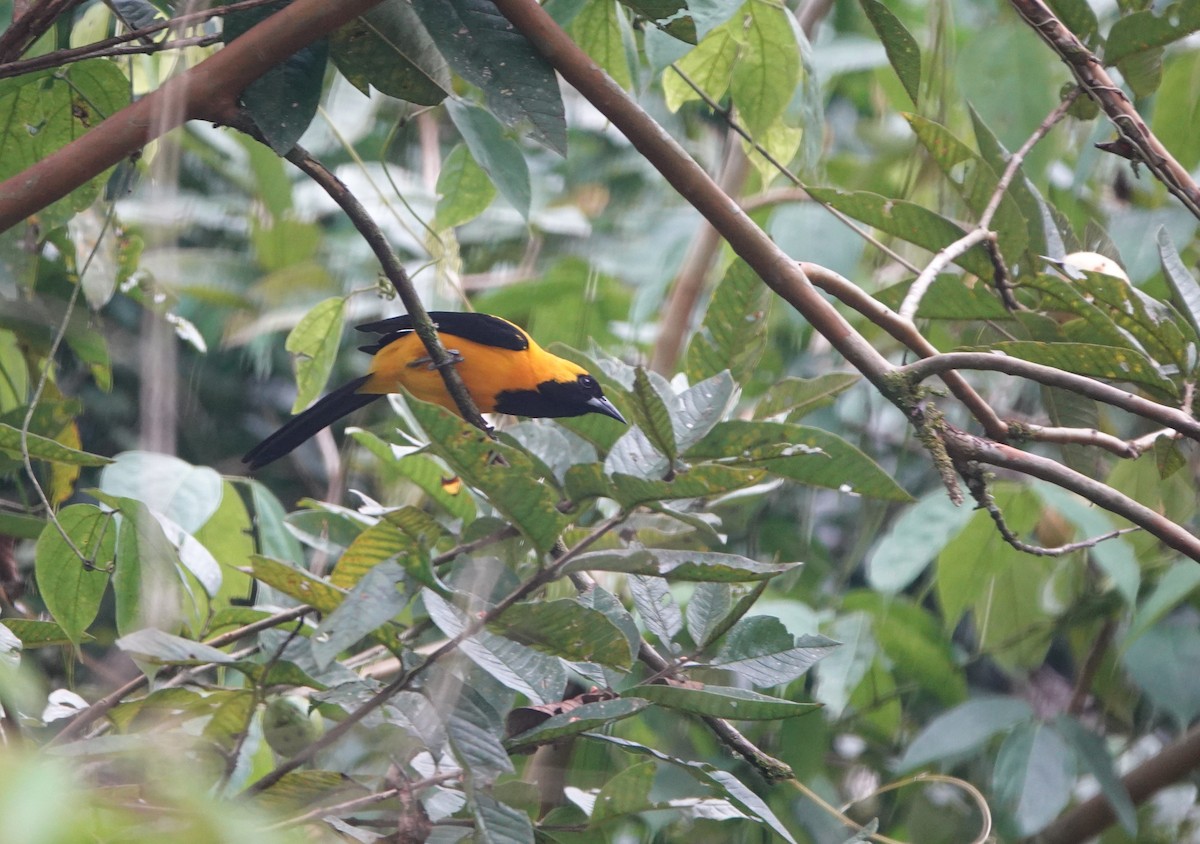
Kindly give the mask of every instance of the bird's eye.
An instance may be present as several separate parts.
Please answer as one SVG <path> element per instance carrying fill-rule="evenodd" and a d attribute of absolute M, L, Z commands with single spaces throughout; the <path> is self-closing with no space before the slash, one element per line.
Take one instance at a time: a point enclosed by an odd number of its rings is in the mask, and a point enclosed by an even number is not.
<path fill-rule="evenodd" d="M 591 389 L 597 387 L 597 383 L 593 377 L 589 375 L 582 375 L 577 378 L 579 384 L 586 389 Z"/>

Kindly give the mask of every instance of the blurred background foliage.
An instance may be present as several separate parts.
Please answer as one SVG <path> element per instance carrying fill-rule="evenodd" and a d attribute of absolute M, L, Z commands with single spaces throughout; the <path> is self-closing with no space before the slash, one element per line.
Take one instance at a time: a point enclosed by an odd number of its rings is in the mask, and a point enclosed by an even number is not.
<path fill-rule="evenodd" d="M 26 477 L 20 439 L 0 442 L 5 572 L 0 649 L 6 741 L 31 747 L 0 762 L 6 841 L 181 840 L 372 840 L 415 809 L 403 791 L 359 811 L 353 799 L 415 779 L 430 840 L 528 840 L 585 841 L 774 840 L 843 841 L 853 832 L 787 784 L 770 786 L 697 720 L 698 703 L 623 712 L 613 735 L 644 748 L 640 757 L 600 739 L 577 740 L 565 756 L 566 803 L 540 816 L 536 761 L 500 746 L 507 713 L 561 699 L 566 672 L 553 661 L 498 676 L 464 660 L 391 706 L 257 800 L 271 818 L 227 813 L 230 797 L 320 736 L 309 707 L 338 722 L 381 687 L 363 653 L 414 659 L 454 632 L 454 605 L 433 611 L 440 587 L 494 601 L 531 576 L 544 543 L 500 502 L 537 491 L 493 483 L 445 438 L 419 452 L 448 421 L 400 401 L 381 403 L 248 480 L 237 458 L 293 413 L 300 362 L 301 401 L 365 371 L 353 325 L 400 312 L 369 248 L 328 195 L 265 145 L 231 130 L 191 122 L 30 222 L 0 235 L 0 421 L 38 437 L 35 473 L 91 567 L 81 570 Z M 748 566 L 804 562 L 750 586 L 660 579 L 597 558 L 602 581 L 667 655 L 698 657 L 697 679 L 823 706 L 813 714 L 737 722 L 812 791 L 894 838 L 931 843 L 973 840 L 982 818 L 963 793 L 944 783 L 877 789 L 922 768 L 950 772 L 983 789 L 1001 841 L 1036 835 L 1075 801 L 1101 790 L 1119 810 L 1104 842 L 1196 840 L 1196 786 L 1187 778 L 1135 808 L 1113 774 L 1152 755 L 1200 715 L 1195 564 L 1137 532 L 1060 558 L 1024 555 L 1002 541 L 987 513 L 952 506 L 927 456 L 901 419 L 797 314 L 769 299 L 725 246 L 704 252 L 701 218 L 587 102 L 563 86 L 565 157 L 542 128 L 510 127 L 477 79 L 423 53 L 432 102 L 363 57 L 343 33 L 301 84 L 319 106 L 298 142 L 344 181 L 387 235 L 428 309 L 488 311 L 523 325 L 545 346 L 593 360 L 610 396 L 647 432 L 677 394 L 728 367 L 728 401 L 701 409 L 710 441 L 649 442 L 711 469 L 773 436 L 836 455 L 844 483 L 795 456 L 763 451 L 737 482 L 679 497 L 660 494 L 595 549 L 725 552 Z M 918 138 L 922 126 L 942 129 L 993 165 L 1021 145 L 1056 106 L 1070 73 L 1007 4 L 993 0 L 698 4 L 686 18 L 675 3 L 548 0 L 544 7 L 727 189 L 791 258 L 827 266 L 893 306 L 931 251 L 883 224 L 871 230 L 889 251 L 876 247 L 799 187 L 868 192 L 969 222 L 981 210 L 955 186 L 962 169 Z M 1114 129 L 1080 103 L 1024 159 L 1020 239 L 1010 262 L 1033 276 L 1073 251 L 1114 258 L 1136 289 L 1187 311 L 1163 266 L 1170 242 L 1184 274 L 1197 263 L 1196 220 L 1142 169 L 1096 148 Z M 1152 129 L 1188 168 L 1200 162 L 1193 4 L 1175 4 L 1176 36 L 1144 48 L 1149 3 L 1063 0 L 1050 4 L 1090 47 L 1124 51 L 1118 70 Z M 29 75 L 0 78 L 0 112 L 45 128 L 34 143 L 5 128 L 0 179 L 13 175 L 86 126 L 77 99 L 106 116 L 217 49 L 215 18 L 182 50 L 69 64 L 34 94 Z M 545 464 L 556 491 L 582 492 L 583 507 L 557 523 L 569 548 L 612 514 L 613 429 L 586 420 L 499 422 L 503 442 Z M 1167 444 L 1131 462 L 1076 446 L 1038 448 L 1195 529 L 1196 450 Z M 1003 476 L 993 490 L 1015 534 L 1049 547 L 1100 534 L 1124 523 L 1047 484 Z M 1006 376 L 978 373 L 971 381 L 1008 417 L 1098 428 L 1126 439 L 1150 430 L 1120 414 Z M 147 2 L 82 3 L 22 54 L 23 59 L 93 42 L 157 17 Z M 920 327 L 940 350 L 1049 336 L 1056 328 L 948 307 Z M 326 620 L 263 632 L 256 655 L 220 656 L 187 647 L 304 599 Z M 77 710 L 138 675 L 130 655 L 154 681 L 150 698 L 132 695 L 74 741 L 35 753 Z M 730 668 L 779 643 L 811 661 L 761 682 Z M 795 184 L 752 149 L 669 66 L 673 61 L 799 178 Z M 430 556 L 493 533 L 512 520 L 522 531 L 432 574 Z M 855 328 L 895 362 L 909 354 L 862 314 L 842 309 Z M 572 678 L 625 689 L 630 677 L 575 657 Z M 126 755 L 190 760 L 144 776 L 124 770 Z M 329 583 L 375 605 L 348 625 Z M 700 273 L 702 296 L 682 303 L 671 294 L 687 271 Z M 656 348 L 669 321 L 681 322 L 692 348 Z M 489 737 L 492 756 L 471 756 L 463 724 Z M 1196 345 L 1164 379 L 1189 385 Z M 384 11 L 436 20 L 432 0 Z M 344 574 L 348 551 L 385 585 Z M 747 787 L 696 773 L 699 762 L 735 773 Z M 527 645 L 531 630 L 491 629 L 483 635 Z M 845 194 L 813 192 L 853 217 Z M 219 665 L 202 680 L 181 680 L 198 663 Z M 426 563 L 396 573 L 398 549 Z M 545 598 L 577 600 L 565 582 L 552 585 Z M 390 552 L 362 550 L 373 530 Z M 318 796 L 340 807 L 309 816 Z M 436 777 L 459 764 L 468 780 Z M 154 627 L 176 638 L 134 639 Z M 661 379 L 634 372 L 653 360 Z"/>

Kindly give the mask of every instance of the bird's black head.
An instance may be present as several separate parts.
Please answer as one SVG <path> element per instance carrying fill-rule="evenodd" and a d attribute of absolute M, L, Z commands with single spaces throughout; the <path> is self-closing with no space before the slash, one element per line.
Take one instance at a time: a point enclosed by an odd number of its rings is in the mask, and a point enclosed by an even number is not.
<path fill-rule="evenodd" d="M 625 419 L 612 403 L 605 397 L 599 384 L 591 375 L 585 372 L 566 379 L 545 380 L 530 390 L 509 390 L 498 393 L 495 408 L 497 412 L 520 416 L 554 418 L 581 416 L 590 413 L 602 414 L 627 424 Z"/>

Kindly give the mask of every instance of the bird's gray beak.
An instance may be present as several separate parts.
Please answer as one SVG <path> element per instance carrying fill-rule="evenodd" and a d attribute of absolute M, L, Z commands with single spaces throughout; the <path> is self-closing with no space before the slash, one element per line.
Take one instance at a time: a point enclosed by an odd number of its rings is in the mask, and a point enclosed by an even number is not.
<path fill-rule="evenodd" d="M 608 416 L 624 424 L 628 424 L 626 420 L 613 404 L 604 396 L 589 398 L 585 404 L 590 408 L 589 412 L 597 413 Z"/>

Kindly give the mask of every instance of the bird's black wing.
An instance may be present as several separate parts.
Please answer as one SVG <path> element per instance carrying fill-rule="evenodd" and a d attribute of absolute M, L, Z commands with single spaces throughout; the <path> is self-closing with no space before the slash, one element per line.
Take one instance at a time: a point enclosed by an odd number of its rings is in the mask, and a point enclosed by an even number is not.
<path fill-rule="evenodd" d="M 434 311 L 429 314 L 440 333 L 456 336 L 483 345 L 515 351 L 523 351 L 529 348 L 529 338 L 522 330 L 504 320 L 487 314 Z M 403 315 L 356 326 L 357 330 L 380 335 L 375 343 L 358 347 L 365 352 L 374 354 L 390 343 L 413 331 L 412 322 L 410 315 Z"/>

